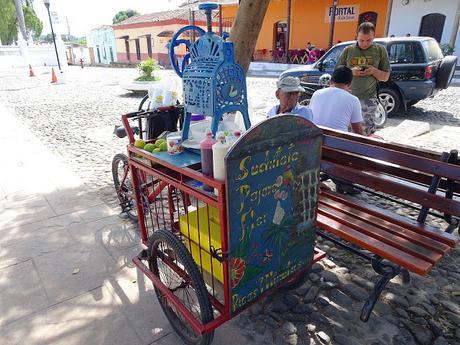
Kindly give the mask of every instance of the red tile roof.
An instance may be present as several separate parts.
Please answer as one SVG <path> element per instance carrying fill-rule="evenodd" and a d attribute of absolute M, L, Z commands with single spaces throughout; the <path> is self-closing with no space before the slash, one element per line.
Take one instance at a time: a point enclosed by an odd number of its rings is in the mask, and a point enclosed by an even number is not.
<path fill-rule="evenodd" d="M 118 26 L 125 25 L 143 23 L 151 23 L 169 20 L 189 20 L 189 9 L 175 9 L 177 10 L 159 12 L 140 15 L 131 17 L 119 23 L 113 25 L 114 29 Z M 205 15 L 200 11 L 195 11 L 195 21 L 205 21 L 206 19 Z"/>

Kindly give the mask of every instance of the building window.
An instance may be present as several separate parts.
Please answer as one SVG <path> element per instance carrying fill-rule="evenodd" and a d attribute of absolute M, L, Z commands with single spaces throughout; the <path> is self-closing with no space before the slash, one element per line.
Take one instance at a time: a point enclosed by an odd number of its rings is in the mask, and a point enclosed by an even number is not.
<path fill-rule="evenodd" d="M 112 47 L 109 47 L 110 58 L 110 62 L 114 62 L 114 56 Z"/>
<path fill-rule="evenodd" d="M 377 22 L 377 18 L 378 14 L 375 12 L 369 11 L 371 12 L 366 12 L 362 13 L 359 15 L 358 26 L 362 23 L 365 22 L 370 22 L 376 27 Z"/>
<path fill-rule="evenodd" d="M 137 60 L 141 60 L 140 43 L 139 39 L 135 39 L 136 54 Z"/>
<path fill-rule="evenodd" d="M 446 16 L 442 14 L 438 13 L 432 13 L 422 17 L 419 33 L 419 36 L 426 36 L 435 38 L 440 43 L 442 35 L 446 17 Z"/>

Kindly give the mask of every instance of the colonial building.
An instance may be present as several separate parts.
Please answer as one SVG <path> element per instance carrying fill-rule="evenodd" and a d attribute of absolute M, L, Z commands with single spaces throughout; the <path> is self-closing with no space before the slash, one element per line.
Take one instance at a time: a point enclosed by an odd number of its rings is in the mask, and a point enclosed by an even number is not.
<path fill-rule="evenodd" d="M 393 0 L 390 17 L 388 35 L 403 36 L 408 34 L 415 36 L 427 36 L 434 37 L 440 44 L 448 44 L 452 47 L 456 47 L 455 54 L 459 57 L 460 45 L 459 23 L 460 17 L 460 0 Z"/>
<path fill-rule="evenodd" d="M 333 6 L 334 1 L 328 0 L 272 0 L 269 5 L 259 36 L 256 46 L 256 52 L 255 57 L 260 60 L 273 60 L 273 51 L 284 50 L 288 41 L 289 50 L 304 49 L 309 41 L 319 49 L 328 49 L 331 38 L 331 33 Z M 388 27 L 388 12 L 391 0 L 376 1 L 372 0 L 337 0 L 332 40 L 333 44 L 339 41 L 354 40 L 358 25 L 364 21 L 372 21 L 376 26 L 376 36 L 381 37 L 386 35 Z M 233 21 L 237 13 L 238 1 L 234 1 L 234 3 L 222 5 L 222 17 L 225 22 Z"/>
<path fill-rule="evenodd" d="M 111 26 L 107 25 L 103 25 L 90 31 L 90 32 L 87 36 L 87 46 L 91 50 L 94 57 L 93 59 L 95 63 L 104 64 L 109 64 L 117 61 L 116 50 L 116 46 L 114 32 Z"/>
<path fill-rule="evenodd" d="M 193 18 L 190 14 L 189 9 L 176 9 L 178 10 L 159 12 L 131 17 L 119 23 L 112 26 L 115 34 L 117 56 L 118 62 L 132 63 L 136 64 L 145 59 L 151 57 L 158 61 L 161 65 L 169 65 L 168 49 L 167 45 L 174 33 L 179 29 L 193 21 L 195 25 L 199 26 L 206 30 L 206 23 L 204 14 L 200 11 L 195 12 Z M 181 47 L 177 52 L 179 56 L 185 54 L 185 47 Z M 212 24 L 217 26 L 217 23 Z"/>

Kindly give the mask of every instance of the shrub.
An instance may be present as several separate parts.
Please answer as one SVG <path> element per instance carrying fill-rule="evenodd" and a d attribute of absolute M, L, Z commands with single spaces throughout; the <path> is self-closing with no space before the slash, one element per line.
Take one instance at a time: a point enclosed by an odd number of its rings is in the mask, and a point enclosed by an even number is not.
<path fill-rule="evenodd" d="M 153 75 L 153 72 L 159 68 L 158 63 L 155 59 L 150 58 L 138 64 L 138 69 L 140 72 L 141 76 L 135 79 L 135 80 L 140 81 L 155 81 L 160 79 L 160 78 Z"/>
<path fill-rule="evenodd" d="M 451 55 L 453 54 L 455 50 L 455 46 L 453 46 L 447 43 L 443 44 L 441 44 L 441 48 L 444 55 Z"/>

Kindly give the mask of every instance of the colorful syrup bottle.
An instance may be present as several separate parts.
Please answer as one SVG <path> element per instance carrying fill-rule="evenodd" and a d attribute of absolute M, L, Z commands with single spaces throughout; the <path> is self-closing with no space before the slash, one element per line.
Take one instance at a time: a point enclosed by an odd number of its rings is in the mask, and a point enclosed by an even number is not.
<path fill-rule="evenodd" d="M 201 160 L 202 172 L 204 176 L 213 177 L 213 156 L 212 147 L 216 142 L 210 129 L 208 127 L 206 130 L 206 135 L 204 139 L 200 142 Z M 212 187 L 204 185 L 204 190 L 209 191 L 213 191 Z"/>

